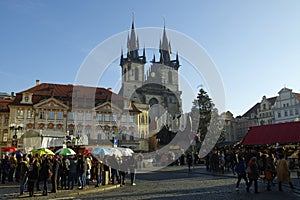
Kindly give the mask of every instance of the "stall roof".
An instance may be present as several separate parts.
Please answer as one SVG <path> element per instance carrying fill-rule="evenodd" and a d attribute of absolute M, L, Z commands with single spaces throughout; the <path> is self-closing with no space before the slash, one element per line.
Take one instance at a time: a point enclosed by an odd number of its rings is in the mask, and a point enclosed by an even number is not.
<path fill-rule="evenodd" d="M 283 123 L 267 125 L 251 127 L 247 134 L 243 140 L 242 144 L 245 145 L 261 145 L 265 144 L 286 143 L 296 143 L 300 142 L 300 122 L 290 122 L 286 123 Z"/>

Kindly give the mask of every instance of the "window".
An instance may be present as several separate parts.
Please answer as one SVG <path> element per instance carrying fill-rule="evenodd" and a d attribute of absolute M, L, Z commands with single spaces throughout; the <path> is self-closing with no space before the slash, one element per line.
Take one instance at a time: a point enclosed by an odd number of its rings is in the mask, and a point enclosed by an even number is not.
<path fill-rule="evenodd" d="M 284 112 L 286 117 L 287 115 L 288 117 L 288 111 L 286 109 Z"/>
<path fill-rule="evenodd" d="M 142 139 L 146 138 L 145 137 L 144 131 L 142 131 L 141 138 Z"/>
<path fill-rule="evenodd" d="M 276 113 L 278 114 L 278 118 L 281 118 L 281 112 Z"/>
<path fill-rule="evenodd" d="M 144 114 L 141 118 L 141 124 L 144 124 L 145 122 Z"/>
<path fill-rule="evenodd" d="M 138 80 L 139 72 L 138 68 L 135 68 L 135 80 Z"/>
<path fill-rule="evenodd" d="M 114 114 L 112 116 L 112 121 L 115 122 L 117 121 L 117 116 L 118 115 Z"/>
<path fill-rule="evenodd" d="M 295 115 L 298 115 L 299 113 L 298 109 L 295 109 Z"/>
<path fill-rule="evenodd" d="M 63 118 L 63 112 L 57 112 L 57 118 L 58 120 L 62 120 Z"/>
<path fill-rule="evenodd" d="M 103 121 L 102 114 L 97 114 L 97 120 L 99 121 Z"/>
<path fill-rule="evenodd" d="M 109 140 L 109 132 L 106 132 L 105 135 L 106 138 L 105 139 Z"/>
<path fill-rule="evenodd" d="M 126 140 L 126 132 L 122 132 L 122 140 Z"/>
<path fill-rule="evenodd" d="M 39 119 L 44 119 L 46 117 L 44 115 L 44 111 L 40 111 L 39 114 Z"/>
<path fill-rule="evenodd" d="M 81 120 L 79 121 L 83 120 L 83 113 L 77 113 L 77 120 Z"/>
<path fill-rule="evenodd" d="M 110 114 L 105 114 L 104 117 L 104 121 L 108 122 L 109 120 L 110 122 Z"/>
<path fill-rule="evenodd" d="M 86 120 L 90 121 L 92 118 L 91 113 L 86 113 Z"/>
<path fill-rule="evenodd" d="M 19 109 L 17 111 L 17 118 L 23 118 L 24 113 L 23 110 Z"/>
<path fill-rule="evenodd" d="M 74 113 L 72 112 L 70 112 L 68 118 L 70 120 L 74 120 Z"/>
<path fill-rule="evenodd" d="M 130 119 L 129 117 L 130 123 L 132 123 L 134 122 L 134 116 L 130 115 Z"/>
<path fill-rule="evenodd" d="M 168 73 L 168 83 L 172 83 L 173 82 L 172 77 L 172 72 L 170 70 Z"/>
<path fill-rule="evenodd" d="M 5 117 L 4 122 L 4 124 L 8 124 L 9 120 L 9 118 L 7 117 Z"/>
<path fill-rule="evenodd" d="M 290 116 L 293 116 L 293 110 L 290 110 Z"/>
<path fill-rule="evenodd" d="M 127 122 L 127 116 L 126 115 L 122 115 L 121 122 Z"/>
<path fill-rule="evenodd" d="M 263 104 L 263 110 L 267 109 L 266 108 L 266 104 Z"/>
<path fill-rule="evenodd" d="M 133 141 L 134 139 L 134 133 L 132 132 L 130 136 L 130 141 Z"/>
<path fill-rule="evenodd" d="M 31 110 L 27 110 L 27 118 L 33 118 L 34 116 L 34 112 Z"/>
<path fill-rule="evenodd" d="M 49 111 L 48 114 L 48 119 L 53 120 L 54 118 L 54 112 L 53 111 Z"/>

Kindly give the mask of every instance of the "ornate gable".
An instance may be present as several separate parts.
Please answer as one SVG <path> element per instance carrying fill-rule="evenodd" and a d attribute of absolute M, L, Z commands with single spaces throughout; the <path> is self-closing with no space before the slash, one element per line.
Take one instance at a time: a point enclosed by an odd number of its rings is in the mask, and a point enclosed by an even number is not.
<path fill-rule="evenodd" d="M 37 109 L 37 108 L 42 109 L 51 109 L 62 110 L 66 110 L 70 108 L 68 106 L 64 104 L 60 101 L 54 98 L 49 98 L 51 99 L 48 99 L 44 101 L 42 101 L 34 105 L 34 108 Z"/>
<path fill-rule="evenodd" d="M 109 113 L 111 112 L 115 113 L 116 112 L 120 113 L 123 111 L 120 108 L 110 102 L 106 102 L 104 103 L 99 105 L 94 109 L 97 111 L 105 112 Z"/>

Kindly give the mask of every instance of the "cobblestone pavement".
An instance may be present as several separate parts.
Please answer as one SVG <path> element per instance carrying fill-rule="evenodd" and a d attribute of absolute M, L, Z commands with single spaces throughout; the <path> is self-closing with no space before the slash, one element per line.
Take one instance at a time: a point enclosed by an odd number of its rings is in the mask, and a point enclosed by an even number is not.
<path fill-rule="evenodd" d="M 87 190 L 61 190 L 57 193 L 51 193 L 46 197 L 41 196 L 41 192 L 37 192 L 33 199 L 164 199 L 185 199 L 189 200 L 196 199 L 228 199 L 232 200 L 239 199 L 294 199 L 292 200 L 300 199 L 300 180 L 296 178 L 292 179 L 296 189 L 294 190 L 284 186 L 284 192 L 279 192 L 277 185 L 273 186 L 271 192 L 266 191 L 266 184 L 261 181 L 259 183 L 259 194 L 254 194 L 252 186 L 250 193 L 246 193 L 245 184 L 242 180 L 240 187 L 240 191 L 236 193 L 235 188 L 236 178 L 232 173 L 218 174 L 213 174 L 205 170 L 204 167 L 195 167 L 190 174 L 185 166 L 170 166 L 155 172 L 137 174 L 136 186 L 125 185 L 123 188 L 118 185 L 101 186 L 100 188 L 94 188 L 93 182 Z M 26 195 L 18 198 L 19 186 L 15 184 L 0 184 L 0 199 L 31 199 Z"/>

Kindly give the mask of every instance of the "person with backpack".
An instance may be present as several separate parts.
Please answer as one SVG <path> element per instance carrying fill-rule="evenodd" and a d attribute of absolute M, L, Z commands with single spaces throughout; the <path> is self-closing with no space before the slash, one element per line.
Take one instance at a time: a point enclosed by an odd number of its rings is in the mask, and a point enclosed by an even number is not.
<path fill-rule="evenodd" d="M 248 166 L 250 170 L 248 172 L 249 183 L 247 188 L 247 192 L 249 192 L 249 190 L 253 182 L 254 182 L 254 187 L 255 193 L 259 193 L 258 190 L 258 185 L 259 171 L 257 162 L 257 158 L 255 156 L 251 158 L 248 164 Z"/>
<path fill-rule="evenodd" d="M 238 161 L 236 165 L 236 172 L 238 176 L 238 179 L 236 185 L 236 191 L 239 191 L 239 185 L 242 178 L 245 181 L 247 189 L 249 184 L 246 174 L 246 165 L 247 167 L 245 160 L 244 162 L 244 157 L 241 155 L 238 156 Z"/>

